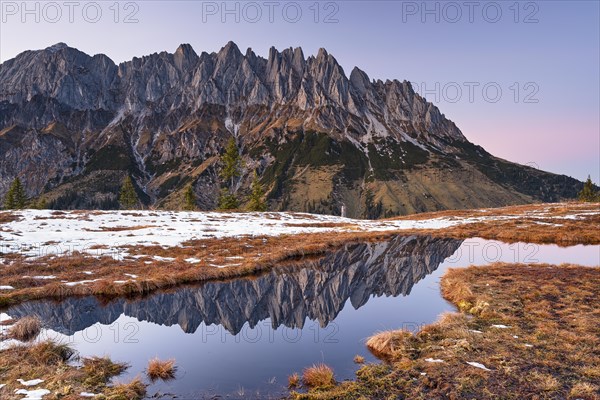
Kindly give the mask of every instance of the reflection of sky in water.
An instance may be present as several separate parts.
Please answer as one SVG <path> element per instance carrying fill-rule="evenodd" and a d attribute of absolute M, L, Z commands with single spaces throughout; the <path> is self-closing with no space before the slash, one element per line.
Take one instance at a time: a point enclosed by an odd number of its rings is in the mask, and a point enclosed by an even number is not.
<path fill-rule="evenodd" d="M 515 262 L 537 262 L 558 264 L 568 262 L 591 266 L 600 266 L 600 246 L 574 246 L 566 249 L 553 245 L 529 245 L 521 243 L 510 245 L 499 242 L 471 239 L 466 241 L 432 273 L 413 286 L 409 295 L 394 297 L 372 297 L 366 304 L 355 310 L 348 300 L 333 322 L 322 328 L 318 322 L 307 319 L 303 330 L 280 326 L 273 331 L 270 318 L 262 320 L 252 329 L 247 322 L 235 337 L 220 325 L 206 326 L 203 321 L 194 334 L 186 334 L 179 325 L 167 326 L 141 321 L 123 314 L 111 325 L 96 324 L 71 336 L 65 336 L 49 330 L 46 334 L 74 344 L 83 356 L 109 354 L 113 359 L 129 362 L 132 366 L 121 379 L 125 380 L 143 372 L 148 359 L 156 356 L 163 359 L 175 358 L 179 367 L 178 379 L 169 383 L 150 386 L 149 393 L 178 393 L 188 397 L 195 393 L 231 394 L 233 398 L 246 396 L 255 397 L 258 392 L 276 394 L 284 391 L 288 376 L 316 362 L 324 361 L 335 369 L 338 380 L 352 378 L 357 367 L 352 360 L 355 354 L 364 355 L 369 362 L 375 360 L 364 347 L 364 340 L 375 332 L 380 330 L 404 328 L 412 329 L 435 320 L 440 313 L 453 310 L 452 306 L 440 297 L 439 280 L 447 268 L 487 264 L 494 261 Z"/>

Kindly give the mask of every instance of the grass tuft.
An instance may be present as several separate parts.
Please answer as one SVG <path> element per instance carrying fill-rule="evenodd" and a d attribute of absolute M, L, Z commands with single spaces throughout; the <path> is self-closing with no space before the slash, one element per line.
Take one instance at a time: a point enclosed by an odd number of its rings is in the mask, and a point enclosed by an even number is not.
<path fill-rule="evenodd" d="M 299 387 L 300 383 L 300 377 L 298 373 L 294 373 L 288 377 L 288 388 L 293 389 Z"/>
<path fill-rule="evenodd" d="M 84 382 L 85 386 L 94 389 L 102 386 L 108 383 L 112 377 L 117 376 L 124 372 L 129 366 L 125 363 L 115 363 L 107 357 L 91 357 L 82 359 L 82 371 L 86 374 L 86 378 Z"/>
<path fill-rule="evenodd" d="M 27 316 L 20 319 L 9 329 L 8 334 L 11 338 L 21 341 L 30 341 L 34 339 L 38 336 L 41 331 L 42 325 L 40 320 L 36 317 Z"/>
<path fill-rule="evenodd" d="M 147 369 L 147 374 L 149 378 L 153 381 L 160 379 L 165 380 L 174 379 L 176 370 L 175 361 L 174 359 L 163 361 L 157 358 L 154 358 L 149 361 Z"/>
<path fill-rule="evenodd" d="M 72 399 L 79 398 L 78 394 L 82 392 L 95 392 L 99 398 L 117 400 L 141 399 L 145 392 L 145 385 L 139 380 L 123 385 L 109 386 L 111 378 L 120 374 L 126 369 L 127 365 L 113 362 L 106 357 L 93 357 L 81 359 L 81 366 L 77 366 L 70 362 L 76 357 L 76 352 L 67 345 L 48 340 L 27 345 L 11 346 L 1 351 L 0 359 L 0 372 L 1 380 L 6 383 L 6 387 L 2 388 L 2 393 L 10 393 L 23 387 L 16 380 L 44 379 L 43 387 L 49 390 L 54 394 L 52 398 L 59 398 Z"/>
<path fill-rule="evenodd" d="M 367 347 L 376 357 L 384 359 L 394 359 L 407 358 L 412 359 L 416 357 L 419 351 L 416 345 L 415 338 L 411 332 L 404 330 L 396 330 L 392 331 L 388 331 L 380 332 L 372 336 L 367 340 L 366 345 Z"/>
<path fill-rule="evenodd" d="M 572 388 L 569 393 L 569 399 L 595 400 L 600 399 L 600 390 L 598 386 L 585 382 L 577 382 Z"/>
<path fill-rule="evenodd" d="M 147 385 L 143 383 L 139 377 L 137 377 L 128 383 L 121 383 L 108 388 L 105 392 L 105 396 L 107 400 L 140 400 L 144 398 L 146 394 Z"/>
<path fill-rule="evenodd" d="M 359 364 L 363 364 L 365 362 L 365 358 L 363 356 L 359 355 L 355 355 L 354 360 L 353 358 L 354 363 Z"/>
<path fill-rule="evenodd" d="M 332 368 L 322 363 L 306 368 L 303 372 L 303 382 L 305 386 L 311 389 L 326 389 L 335 386 L 335 382 L 334 373 Z"/>
<path fill-rule="evenodd" d="M 559 389 L 560 385 L 559 381 L 553 376 L 549 374 L 542 373 L 535 371 L 530 375 L 536 387 L 542 392 L 553 392 Z"/>
<path fill-rule="evenodd" d="M 36 362 L 43 365 L 55 365 L 67 362 L 75 355 L 75 351 L 72 348 L 65 344 L 60 344 L 49 340 L 31 345 L 26 348 L 27 357 Z"/>

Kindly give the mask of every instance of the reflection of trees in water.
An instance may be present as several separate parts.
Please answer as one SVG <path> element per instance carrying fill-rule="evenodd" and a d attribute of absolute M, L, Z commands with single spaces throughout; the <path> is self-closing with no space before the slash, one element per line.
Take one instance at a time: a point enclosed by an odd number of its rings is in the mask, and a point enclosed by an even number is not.
<path fill-rule="evenodd" d="M 443 260 L 453 254 L 462 242 L 458 240 L 411 236 L 399 237 L 383 242 L 348 245 L 317 260 L 302 262 L 295 266 L 276 269 L 257 277 L 221 282 L 211 282 L 195 287 L 185 287 L 172 292 L 157 293 L 142 299 L 132 300 L 119 299 L 107 305 L 101 305 L 95 297 L 69 298 L 59 303 L 44 301 L 24 303 L 11 308 L 8 313 L 12 316 L 38 315 L 44 322 L 45 326 L 65 334 L 72 334 L 96 323 L 110 324 L 123 314 L 145 321 L 171 326 L 177 324 L 186 332 L 194 333 L 202 323 L 221 325 L 233 334 L 238 334 L 246 322 L 252 327 L 261 321 L 270 318 L 273 328 L 283 325 L 290 328 L 303 327 L 306 319 L 317 320 L 323 327 L 335 319 L 348 299 L 355 309 L 365 304 L 371 296 L 389 296 L 408 295 L 414 284 L 435 270 Z"/>

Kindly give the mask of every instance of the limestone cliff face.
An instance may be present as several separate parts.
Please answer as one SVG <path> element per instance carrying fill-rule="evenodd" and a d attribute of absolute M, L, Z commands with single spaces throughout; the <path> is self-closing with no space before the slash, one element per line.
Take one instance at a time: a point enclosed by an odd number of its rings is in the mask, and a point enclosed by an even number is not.
<path fill-rule="evenodd" d="M 348 76 L 332 55 L 322 48 L 316 56 L 305 57 L 301 49 L 270 50 L 267 59 L 256 55 L 250 48 L 243 54 L 232 41 L 216 53 L 196 53 L 190 45 L 182 45 L 173 53 L 153 54 L 117 65 L 105 55 L 90 56 L 61 43 L 43 50 L 26 52 L 0 65 L 0 196 L 17 175 L 25 181 L 29 196 L 44 195 L 55 208 L 114 208 L 120 179 L 127 173 L 134 175 L 141 198 L 149 205 L 178 206 L 179 190 L 193 182 L 201 208 L 213 209 L 219 186 L 219 156 L 230 137 L 235 137 L 247 163 L 240 185 L 241 196 L 246 190 L 255 169 L 268 189 L 271 209 L 337 213 L 344 203 L 352 216 L 364 216 L 375 207 L 367 201 L 371 197 L 380 210 L 379 215 L 449 208 L 506 204 L 539 200 L 551 201 L 574 196 L 580 185 L 578 181 L 499 160 L 468 141 L 452 121 L 414 91 L 409 82 L 372 80 L 357 67 Z M 454 171 L 440 182 L 431 182 L 429 176 L 440 170 Z M 473 177 L 472 192 L 465 182 L 466 175 Z M 322 183 L 316 192 L 310 188 L 316 181 Z"/>
<path fill-rule="evenodd" d="M 20 304 L 9 309 L 8 314 L 15 317 L 34 315 L 40 317 L 46 327 L 67 334 L 72 334 L 96 323 L 111 324 L 123 313 L 138 319 L 168 326 L 179 325 L 185 332 L 194 333 L 202 323 L 221 325 L 233 334 L 238 334 L 246 322 L 252 327 L 269 317 L 274 329 L 282 325 L 291 328 L 302 327 L 308 319 L 318 321 L 323 327 L 336 318 L 348 301 L 356 309 L 366 304 L 371 296 L 392 296 L 407 295 L 416 283 L 435 270 L 444 259 L 452 255 L 463 241 L 458 240 L 411 236 L 399 237 L 385 242 L 350 245 L 329 254 L 317 261 L 301 262 L 295 266 L 276 269 L 253 279 L 237 279 L 232 281 L 207 283 L 198 287 L 186 287 L 170 293 L 158 293 L 143 299 L 130 301 L 118 300 L 103 306 L 93 297 L 67 299 L 59 303 L 39 301 Z"/>

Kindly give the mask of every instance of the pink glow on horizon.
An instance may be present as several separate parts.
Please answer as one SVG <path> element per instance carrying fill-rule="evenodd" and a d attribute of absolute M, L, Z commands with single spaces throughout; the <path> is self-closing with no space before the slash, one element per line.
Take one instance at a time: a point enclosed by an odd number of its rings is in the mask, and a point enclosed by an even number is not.
<path fill-rule="evenodd" d="M 532 164 L 541 169 L 556 173 L 568 175 L 583 180 L 589 174 L 596 183 L 600 177 L 600 127 L 597 120 L 593 118 L 567 118 L 559 115 L 552 118 L 542 118 L 538 120 L 526 119 L 507 119 L 499 123 L 492 120 L 483 120 L 479 118 L 475 118 L 462 122 L 459 127 L 463 133 L 470 141 L 483 147 L 492 154 L 498 157 L 523 164 Z M 580 173 L 582 165 L 597 166 L 585 174 Z"/>

